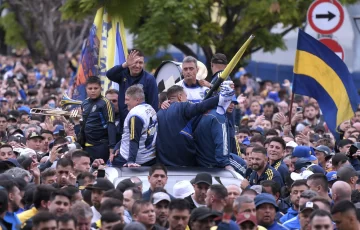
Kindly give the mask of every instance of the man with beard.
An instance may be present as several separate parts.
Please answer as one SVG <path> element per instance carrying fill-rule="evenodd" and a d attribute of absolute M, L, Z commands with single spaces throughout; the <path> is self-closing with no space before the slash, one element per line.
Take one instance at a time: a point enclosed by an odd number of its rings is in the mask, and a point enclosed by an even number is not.
<path fill-rule="evenodd" d="M 71 159 L 74 165 L 75 174 L 76 176 L 83 172 L 88 172 L 90 169 L 90 155 L 86 152 L 82 150 L 77 150 L 71 154 Z"/>
<path fill-rule="evenodd" d="M 134 203 L 132 211 L 133 216 L 133 220 L 142 224 L 146 227 L 147 230 L 165 230 L 165 228 L 161 227 L 160 226 L 156 224 L 156 218 L 154 206 L 150 202 L 142 200 L 139 200 Z"/>
<path fill-rule="evenodd" d="M 7 191 L 8 195 L 8 208 L 6 213 L 4 217 L 3 217 L 5 221 L 11 224 L 12 224 L 12 230 L 17 230 L 21 224 L 20 220 L 19 219 L 15 213 L 18 209 L 21 203 L 21 199 L 22 199 L 19 188 L 18 187 L 16 183 L 12 180 L 2 180 L 4 181 L 0 181 L 0 186 L 1 186 Z"/>
<path fill-rule="evenodd" d="M 250 176 L 248 181 L 247 179 L 242 180 L 241 184 L 241 188 L 244 189 L 253 185 L 260 185 L 261 181 L 267 180 L 271 180 L 275 181 L 281 185 L 282 187 L 283 185 L 283 181 L 278 171 L 276 170 L 267 163 L 267 156 L 266 149 L 262 147 L 256 147 L 252 149 L 251 157 L 252 167 L 253 171 Z"/>
<path fill-rule="evenodd" d="M 90 185 L 85 188 L 91 191 L 91 201 L 93 205 L 91 208 L 93 214 L 92 218 L 91 223 L 93 223 L 97 221 L 101 218 L 101 215 L 99 211 L 100 210 L 101 200 L 103 196 L 104 192 L 105 192 L 111 189 L 114 189 L 114 185 L 108 180 L 104 178 L 97 178 L 93 185 Z"/>
<path fill-rule="evenodd" d="M 163 227 L 168 228 L 169 226 L 168 220 L 169 216 L 169 205 L 171 201 L 170 197 L 167 193 L 161 192 L 157 192 L 153 194 L 152 198 L 152 202 L 155 208 L 156 220 L 156 224 Z"/>
<path fill-rule="evenodd" d="M 150 167 L 148 179 L 150 186 L 149 190 L 143 193 L 142 198 L 142 199 L 146 201 L 150 201 L 151 196 L 155 188 L 164 188 L 167 182 L 168 177 L 167 176 L 167 170 L 165 166 L 161 164 L 156 164 Z M 173 198 L 170 194 L 171 199 L 173 199 Z"/>
<path fill-rule="evenodd" d="M 184 199 L 188 201 L 190 205 L 190 209 L 192 210 L 198 207 L 205 206 L 205 200 L 207 191 L 212 184 L 212 177 L 210 174 L 206 173 L 198 173 L 195 178 L 193 184 L 194 190 L 194 194 L 191 195 L 185 198 Z"/>
<path fill-rule="evenodd" d="M 336 228 L 339 230 L 356 230 L 360 229 L 360 223 L 357 217 L 357 210 L 355 206 L 351 201 L 343 200 L 334 205 L 334 206 L 331 212 L 333 219 L 333 220 L 336 224 Z"/>
<path fill-rule="evenodd" d="M 282 178 L 285 185 L 285 180 L 289 174 L 289 170 L 285 163 L 282 160 L 285 152 L 286 144 L 282 137 L 274 137 L 270 139 L 270 141 L 269 145 L 267 149 L 269 160 L 270 165 L 275 169 L 278 171 Z"/>
<path fill-rule="evenodd" d="M 284 216 L 280 218 L 280 222 L 283 223 L 297 216 L 298 214 L 299 206 L 299 202 L 301 193 L 309 188 L 307 185 L 307 181 L 305 180 L 297 180 L 291 185 L 290 198 L 292 205 L 287 211 L 287 212 Z"/>
<path fill-rule="evenodd" d="M 183 230 L 187 229 L 187 225 L 189 221 L 190 215 L 190 208 L 188 202 L 183 199 L 175 199 L 170 203 L 169 222 L 169 229 L 167 230 Z"/>
<path fill-rule="evenodd" d="M 317 125 L 321 124 L 321 121 L 316 117 L 317 113 L 317 110 L 314 104 L 306 104 L 304 108 L 304 118 L 305 118 L 302 123 L 299 123 L 296 127 L 296 132 L 300 132 L 307 126 L 311 126 L 309 127 L 313 128 Z"/>

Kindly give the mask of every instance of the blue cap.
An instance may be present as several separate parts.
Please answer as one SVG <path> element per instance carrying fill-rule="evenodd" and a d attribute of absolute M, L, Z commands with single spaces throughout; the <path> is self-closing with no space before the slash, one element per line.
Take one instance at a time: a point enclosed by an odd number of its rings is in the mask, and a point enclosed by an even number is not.
<path fill-rule="evenodd" d="M 250 141 L 248 137 L 245 137 L 243 141 L 242 140 L 242 144 L 246 145 L 246 146 L 250 145 Z"/>
<path fill-rule="evenodd" d="M 326 175 L 328 182 L 336 181 L 337 179 L 337 171 L 331 171 L 326 174 Z"/>
<path fill-rule="evenodd" d="M 313 172 L 314 173 L 321 173 L 325 175 L 326 173 L 326 172 L 321 166 L 315 164 L 311 165 L 306 169 Z"/>
<path fill-rule="evenodd" d="M 277 205 L 276 202 L 275 198 L 271 195 L 267 193 L 262 193 L 256 196 L 254 202 L 255 200 L 255 205 L 257 209 L 260 205 L 265 204 L 272 204 L 275 208 L 277 212 L 279 210 Z"/>
<path fill-rule="evenodd" d="M 253 131 L 260 133 L 262 135 L 264 135 L 264 131 L 261 127 L 255 127 L 257 128 L 252 128 L 250 129 L 251 133 Z"/>
<path fill-rule="evenodd" d="M 29 114 L 30 114 L 30 108 L 27 106 L 23 105 L 24 106 L 20 106 L 18 109 L 18 111 L 23 111 Z"/>
<path fill-rule="evenodd" d="M 238 104 L 239 104 L 236 96 L 234 95 L 231 102 L 237 105 Z"/>
<path fill-rule="evenodd" d="M 8 158 L 8 159 L 4 161 L 0 161 L 8 165 L 13 165 L 11 166 L 22 168 L 18 161 L 17 160 L 12 158 Z"/>
<path fill-rule="evenodd" d="M 321 152 L 323 152 L 325 155 L 326 156 L 330 155 L 332 152 L 330 148 L 324 145 L 320 145 L 314 148 L 314 150 Z"/>
<path fill-rule="evenodd" d="M 270 93 L 269 91 L 268 98 L 273 100 L 275 102 L 280 102 L 280 99 L 278 95 L 278 92 L 274 91 L 271 91 Z"/>
<path fill-rule="evenodd" d="M 291 155 L 294 157 L 303 158 L 305 158 L 311 161 L 314 161 L 318 159 L 316 157 L 312 155 L 312 151 L 310 147 L 306 146 L 298 146 L 296 147 L 295 147 Z"/>
<path fill-rule="evenodd" d="M 64 130 L 64 126 L 60 125 L 57 125 L 54 131 L 53 130 L 53 134 L 58 134 L 60 130 Z"/>
<path fill-rule="evenodd" d="M 0 102 L 8 102 L 8 100 L 4 97 L 0 97 Z"/>

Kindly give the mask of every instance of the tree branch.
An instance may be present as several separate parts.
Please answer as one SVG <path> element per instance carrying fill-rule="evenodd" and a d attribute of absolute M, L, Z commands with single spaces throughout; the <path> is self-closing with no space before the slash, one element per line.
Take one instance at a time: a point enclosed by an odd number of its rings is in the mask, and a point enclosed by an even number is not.
<path fill-rule="evenodd" d="M 172 45 L 174 46 L 186 55 L 188 56 L 192 56 L 196 58 L 198 58 L 196 54 L 187 46 L 185 44 L 173 43 Z"/>

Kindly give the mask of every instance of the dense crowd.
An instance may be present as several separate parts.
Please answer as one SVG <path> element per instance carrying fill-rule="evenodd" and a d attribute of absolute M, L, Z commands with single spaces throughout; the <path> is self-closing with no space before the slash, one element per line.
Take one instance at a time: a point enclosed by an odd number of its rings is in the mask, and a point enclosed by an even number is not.
<path fill-rule="evenodd" d="M 328 130 L 316 99 L 295 94 L 291 102 L 291 82 L 286 80 L 282 83 L 255 78 L 243 68 L 225 80 L 218 89 L 212 89 L 229 62 L 224 54 L 216 53 L 211 60 L 212 81 L 197 79 L 198 61 L 193 57 L 185 57 L 182 62 L 182 80 L 159 93 L 156 78 L 144 69 L 144 55 L 138 50 L 132 50 L 124 63 L 109 70 L 106 77 L 117 83 L 120 89 L 109 89 L 101 96 L 101 79 L 96 76 L 88 76 L 85 85 L 88 98 L 80 102 L 68 100 L 65 104 L 61 103 L 64 93 L 73 87 L 71 78 L 76 74 L 78 56 L 68 54 L 69 62 L 66 69 L 66 76 L 58 76 L 52 63 L 47 61 L 33 63 L 31 57 L 24 54 L 0 57 L 1 88 L 0 97 L 1 108 L 0 119 L 0 229 L 69 230 L 110 229 L 151 229 L 190 230 L 267 229 L 271 230 L 292 229 L 334 229 L 345 230 L 360 229 L 360 199 L 359 160 L 360 108 L 353 118 L 340 124 L 335 136 Z M 178 180 L 174 177 L 168 177 L 168 168 L 197 167 L 201 171 L 188 180 Z M 239 182 L 230 184 L 220 184 L 219 179 L 203 171 L 207 168 L 215 168 L 232 172 Z M 112 167 L 133 169 L 134 175 L 115 183 L 107 172 Z M 136 168 L 144 167 L 148 172 L 147 182 L 136 175 Z M 167 186 L 169 180 L 176 180 L 172 189 Z M 145 181 L 149 188 L 143 188 Z"/>

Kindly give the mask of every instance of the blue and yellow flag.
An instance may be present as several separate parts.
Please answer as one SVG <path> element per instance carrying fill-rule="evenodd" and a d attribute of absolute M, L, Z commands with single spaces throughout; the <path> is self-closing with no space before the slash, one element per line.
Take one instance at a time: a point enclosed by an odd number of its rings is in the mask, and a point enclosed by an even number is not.
<path fill-rule="evenodd" d="M 108 80 L 106 76 L 107 71 L 114 66 L 125 62 L 127 54 L 124 25 L 121 17 L 117 16 L 110 16 L 104 8 L 98 9 L 92 26 L 90 30 L 90 33 L 83 47 L 80 61 L 77 73 L 72 81 L 73 83 L 68 93 L 71 98 L 77 100 L 83 100 L 87 98 L 85 87 L 86 79 L 90 76 L 99 76 L 102 82 L 102 94 L 105 95 L 105 93 L 108 89 L 113 88 L 118 89 L 118 85 Z"/>
<path fill-rule="evenodd" d="M 342 122 L 353 117 L 359 103 L 357 91 L 348 69 L 344 62 L 331 50 L 323 44 L 303 31 L 299 30 L 296 56 L 294 68 L 293 93 L 312 97 L 317 100 L 323 115 L 325 122 L 332 133 L 337 137 L 336 129 Z"/>

